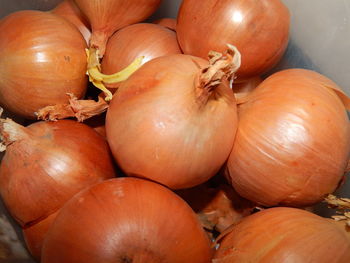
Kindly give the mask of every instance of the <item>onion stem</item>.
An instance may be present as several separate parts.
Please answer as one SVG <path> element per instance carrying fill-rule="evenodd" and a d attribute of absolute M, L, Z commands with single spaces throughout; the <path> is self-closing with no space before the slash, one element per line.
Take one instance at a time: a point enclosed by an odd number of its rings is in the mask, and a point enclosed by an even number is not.
<path fill-rule="evenodd" d="M 7 146 L 8 146 L 14 142 L 20 140 L 29 136 L 27 129 L 23 126 L 15 122 L 9 118 L 4 119 L 2 118 L 1 117 L 3 110 L 4 109 L 0 108 L 0 152 L 1 152 L 5 151 Z"/>
<path fill-rule="evenodd" d="M 218 52 L 212 51 L 209 52 L 209 66 L 205 68 L 201 71 L 200 80 L 200 88 L 210 91 L 220 84 L 223 78 L 232 79 L 234 78 L 234 75 L 240 67 L 241 63 L 241 54 L 235 46 L 228 44 L 228 48 L 225 55 Z"/>
<path fill-rule="evenodd" d="M 104 83 L 110 84 L 120 82 L 125 80 L 137 70 L 141 65 L 144 57 L 139 57 L 135 59 L 132 63 L 121 71 L 110 75 L 108 75 L 101 73 L 101 68 L 99 60 L 99 50 L 95 48 L 91 48 L 86 51 L 88 64 L 88 68 L 87 73 L 89 77 L 90 82 L 92 82 L 94 86 L 104 92 L 106 101 L 110 101 L 112 98 L 112 92 L 105 87 Z"/>
<path fill-rule="evenodd" d="M 337 213 L 338 215 L 332 216 L 333 219 L 337 221 L 345 221 L 347 226 L 350 226 L 350 211 L 349 213 L 350 207 L 350 199 L 348 198 L 339 198 L 335 196 L 330 194 L 325 198 L 325 202 L 327 203 L 329 207 L 334 208 L 338 210 L 340 210 L 343 212 L 337 211 Z"/>

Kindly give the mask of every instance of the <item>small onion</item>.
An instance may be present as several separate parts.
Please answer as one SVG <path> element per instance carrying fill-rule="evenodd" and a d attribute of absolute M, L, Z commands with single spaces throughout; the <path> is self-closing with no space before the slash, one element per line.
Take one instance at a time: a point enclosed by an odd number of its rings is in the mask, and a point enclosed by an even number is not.
<path fill-rule="evenodd" d="M 198 0 L 183 0 L 178 14 L 176 30 L 180 45 L 184 53 L 205 58 L 209 50 L 224 51 L 228 42 L 234 45 L 240 50 L 242 57 L 242 65 L 237 74 L 239 79 L 245 79 L 260 75 L 273 67 L 281 58 L 287 46 L 289 35 L 289 31 L 290 17 L 289 12 L 285 5 L 279 0 L 201 0 L 199 5 Z"/>
<path fill-rule="evenodd" d="M 87 263 L 131 262 L 136 263 L 150 262 L 155 263 L 165 262 L 178 263 L 207 263 L 211 262 L 212 253 L 209 240 L 192 210 L 183 200 L 166 188 L 158 184 L 141 179 L 131 178 L 119 178 L 108 180 L 98 184 L 75 196 L 63 207 L 49 231 L 44 243 L 42 255 L 42 263 L 60 263 L 64 262 Z"/>
<path fill-rule="evenodd" d="M 177 23 L 176 19 L 170 18 L 161 18 L 163 19 L 159 19 L 152 22 L 155 24 L 161 25 L 168 28 L 174 31 L 176 31 L 176 25 Z"/>
<path fill-rule="evenodd" d="M 78 6 L 88 19 L 92 28 L 92 35 L 90 41 L 90 47 L 95 48 L 99 50 L 99 55 L 103 58 L 107 41 L 114 32 L 121 28 L 144 20 L 154 12 L 160 4 L 161 0 L 103 0 L 105 1 L 97 0 L 74 0 Z"/>
<path fill-rule="evenodd" d="M 224 56 L 218 53 L 212 53 L 210 64 L 203 59 L 181 54 L 166 56 L 154 59 L 145 64 L 126 81 L 122 85 L 114 95 L 107 112 L 106 125 L 107 139 L 115 159 L 126 174 L 150 179 L 161 183 L 174 189 L 187 188 L 203 183 L 216 174 L 228 157 L 232 147 L 237 126 L 237 116 L 235 99 L 226 78 L 231 77 L 238 67 L 239 54 L 236 49 L 234 57 L 231 52 Z"/>
<path fill-rule="evenodd" d="M 84 37 L 84 38 L 88 44 L 91 36 L 91 34 L 90 27 L 86 17 L 84 16 L 76 5 L 74 1 L 75 0 L 64 0 L 54 8 L 51 12 L 64 18 L 68 21 L 75 25 Z"/>
<path fill-rule="evenodd" d="M 147 62 L 157 57 L 174 54 L 180 54 L 182 53 L 177 42 L 176 33 L 162 26 L 149 23 L 141 23 L 125 27 L 114 34 L 109 40 L 107 45 L 106 52 L 101 64 L 102 72 L 106 74 L 112 74 L 125 68 L 137 58 L 143 56 L 142 64 L 143 63 Z"/>
<path fill-rule="evenodd" d="M 34 113 L 44 106 L 67 102 L 67 98 L 66 93 L 72 93 L 80 99 L 85 93 L 87 85 L 86 68 L 86 55 L 84 50 L 86 47 L 86 43 L 83 37 L 75 26 L 58 16 L 47 12 L 33 11 L 20 11 L 11 14 L 1 20 L 0 27 L 0 105 L 12 112 L 18 115 L 31 119 L 35 118 Z"/>
<path fill-rule="evenodd" d="M 350 241 L 347 233 L 330 222 L 326 219 L 306 211 L 294 208 L 288 208 L 280 207 L 265 210 L 252 215 L 245 218 L 237 225 L 233 227 L 231 232 L 225 236 L 220 242 L 220 246 L 213 259 L 212 263 L 233 263 L 252 262 L 256 263 L 269 262 L 293 262 L 304 263 L 308 262 L 327 263 L 346 263 L 350 262 Z"/>
<path fill-rule="evenodd" d="M 86 125 L 70 120 L 63 120 L 55 122 L 37 122 L 26 127 L 17 124 L 9 119 L 0 119 L 0 133 L 6 146 L 6 152 L 0 165 L 0 194 L 6 206 L 12 215 L 22 227 L 28 227 L 41 221 L 58 210 L 75 194 L 91 185 L 115 176 L 114 167 L 107 142 L 91 128 Z"/>
<path fill-rule="evenodd" d="M 239 105 L 239 123 L 234 145 L 227 164 L 232 184 L 239 194 L 248 199 L 266 206 L 284 205 L 293 206 L 305 206 L 314 204 L 322 200 L 325 195 L 334 191 L 337 187 L 342 178 L 348 163 L 350 154 L 350 129 L 349 122 L 344 104 L 349 105 L 339 88 L 334 82 L 322 75 L 309 70 L 299 69 L 289 69 L 274 74 L 265 80 L 247 97 L 246 102 Z"/>

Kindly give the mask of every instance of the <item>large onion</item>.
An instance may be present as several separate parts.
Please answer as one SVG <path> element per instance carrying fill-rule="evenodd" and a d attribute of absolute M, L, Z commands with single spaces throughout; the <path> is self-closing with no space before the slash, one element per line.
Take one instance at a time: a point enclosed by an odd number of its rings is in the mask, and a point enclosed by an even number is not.
<path fill-rule="evenodd" d="M 239 125 L 233 149 L 228 162 L 228 169 L 233 186 L 243 197 L 267 206 L 272 206 L 280 204 L 295 206 L 302 206 L 311 205 L 322 200 L 325 195 L 334 191 L 342 178 L 350 156 L 350 130 L 348 117 L 343 103 L 348 103 L 336 84 L 324 76 L 312 71 L 300 69 L 290 69 L 273 74 L 259 85 L 247 98 L 245 103 L 241 104 L 239 108 Z"/>
<path fill-rule="evenodd" d="M 247 217 L 234 227 L 230 233 L 224 237 L 220 244 L 220 246 L 213 259 L 213 263 L 233 263 L 252 262 L 256 263 L 271 262 L 292 262 L 305 263 L 309 262 L 326 263 L 346 263 L 350 262 L 350 241 L 347 233 L 330 222 L 326 219 L 306 211 L 293 208 L 285 208 L 281 207 L 268 209 Z"/>
<path fill-rule="evenodd" d="M 181 263 L 210 263 L 212 254 L 209 240 L 192 210 L 183 200 L 166 188 L 155 183 L 140 179 L 132 178 L 120 178 L 109 180 L 96 185 L 77 195 L 63 207 L 49 231 L 43 247 L 42 263 L 80 263 L 92 263 L 127 262 L 140 263 L 147 262 L 158 263 L 162 262 Z"/>
<path fill-rule="evenodd" d="M 0 124 L 0 130 L 3 141 L 7 146 L 0 168 L 0 194 L 5 204 L 12 215 L 24 228 L 33 225 L 46 218 L 62 207 L 64 203 L 77 193 L 88 186 L 115 176 L 114 167 L 106 141 L 91 128 L 83 124 L 69 120 L 65 120 L 54 122 L 37 122 L 25 128 L 8 119 L 1 119 Z"/>
<path fill-rule="evenodd" d="M 45 106 L 68 102 L 66 93 L 72 93 L 79 98 L 83 96 L 85 92 L 87 84 L 86 69 L 86 55 L 84 50 L 86 47 L 86 43 L 83 37 L 75 26 L 58 16 L 47 12 L 33 11 L 21 11 L 11 14 L 1 20 L 0 25 L 0 104 L 8 110 L 14 113 L 27 118 L 35 118 L 34 112 Z"/>
<path fill-rule="evenodd" d="M 91 36 L 90 26 L 89 23 L 86 18 L 75 4 L 74 0 L 64 0 L 54 8 L 51 12 L 64 18 L 75 25 L 84 37 L 84 38 L 88 44 Z"/>
<path fill-rule="evenodd" d="M 209 50 L 223 51 L 228 43 L 235 45 L 240 51 L 242 55 L 242 65 L 240 69 L 237 73 L 238 79 L 245 79 L 259 75 L 273 67 L 279 60 L 282 56 L 286 48 L 288 41 L 290 18 L 289 11 L 280 0 L 201 0 L 199 5 L 198 0 L 183 0 L 178 14 L 176 30 L 180 45 L 184 53 L 205 58 Z"/>
<path fill-rule="evenodd" d="M 90 47 L 98 49 L 101 57 L 104 55 L 106 44 L 109 38 L 114 32 L 123 27 L 142 21 L 153 13 L 159 5 L 161 0 L 74 0 L 78 6 L 87 17 L 92 27 L 92 35 L 90 41 Z"/>
<path fill-rule="evenodd" d="M 127 80 L 121 86 L 111 102 L 107 112 L 106 125 L 107 139 L 115 158 L 126 174 L 148 178 L 166 185 L 174 189 L 191 187 L 206 181 L 218 171 L 227 158 L 231 150 L 237 126 L 237 118 L 235 98 L 226 80 L 238 69 L 239 54 L 237 50 L 233 58 L 231 52 L 225 56 L 217 53 L 213 53 L 210 66 L 206 60 L 186 55 L 174 55 L 157 58 L 145 64 Z"/>
<path fill-rule="evenodd" d="M 106 52 L 101 64 L 102 72 L 106 74 L 111 74 L 119 71 L 125 68 L 137 58 L 143 56 L 142 64 L 157 57 L 173 54 L 180 54 L 182 53 L 177 42 L 176 33 L 162 26 L 148 23 L 141 23 L 125 27 L 114 34 L 109 40 L 107 45 Z"/>

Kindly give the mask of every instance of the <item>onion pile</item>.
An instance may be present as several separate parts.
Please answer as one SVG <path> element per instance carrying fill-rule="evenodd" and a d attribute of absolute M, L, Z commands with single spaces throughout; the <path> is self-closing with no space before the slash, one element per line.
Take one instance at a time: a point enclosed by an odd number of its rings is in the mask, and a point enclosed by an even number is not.
<path fill-rule="evenodd" d="M 85 53 L 86 43 L 83 37 L 75 26 L 58 16 L 47 12 L 33 11 L 28 10 L 13 13 L 2 19 L 0 23 L 0 103 L 5 109 L 23 117 L 34 119 L 35 115 L 34 113 L 44 106 L 68 102 L 66 93 L 71 93 L 80 99 L 84 95 L 87 87 L 86 66 L 86 57 Z"/>
<path fill-rule="evenodd" d="M 305 206 L 312 205 L 322 200 L 328 193 L 332 193 L 337 187 L 342 178 L 348 163 L 350 154 L 350 129 L 348 116 L 344 104 L 337 94 L 339 87 L 329 79 L 315 72 L 302 69 L 290 69 L 273 74 L 259 85 L 247 98 L 245 103 L 240 104 L 238 129 L 233 148 L 227 164 L 232 184 L 239 194 L 248 199 L 266 206 L 284 205 L 293 206 Z"/>
<path fill-rule="evenodd" d="M 115 176 L 115 172 L 108 146 L 105 140 L 91 128 L 83 124 L 68 120 L 53 122 L 37 122 L 27 127 L 23 127 L 9 119 L 0 119 L 0 133 L 7 150 L 0 165 L 0 194 L 7 208 L 16 221 L 25 229 L 41 223 L 56 212 L 75 194 L 89 186 Z M 32 253 L 37 256 L 37 248 L 41 244 L 32 246 L 36 248 Z"/>
<path fill-rule="evenodd" d="M 269 262 L 315 262 L 326 263 L 330 262 L 339 263 L 345 263 L 350 262 L 350 245 L 348 233 L 337 227 L 332 223 L 325 219 L 309 212 L 293 208 L 285 208 L 281 207 L 268 209 L 247 217 L 238 224 L 232 228 L 230 232 L 220 241 L 220 246 L 213 259 L 213 263 Z"/>
<path fill-rule="evenodd" d="M 149 179 L 159 182 L 173 189 L 188 188 L 204 182 L 216 174 L 227 159 L 232 147 L 237 127 L 237 115 L 234 95 L 228 84 L 227 78 L 230 78 L 239 67 L 240 55 L 237 50 L 232 49 L 225 55 L 218 53 L 212 53 L 209 66 L 207 61 L 199 58 L 181 54 L 156 58 L 145 64 L 126 81 L 122 84 L 113 98 L 107 111 L 106 126 L 107 139 L 115 159 L 126 174 Z"/>
<path fill-rule="evenodd" d="M 258 262 L 327 262 L 350 263 L 350 237 L 343 225 L 350 225 L 350 200 L 329 195 L 343 184 L 346 172 L 350 170 L 350 127 L 347 112 L 350 108 L 350 100 L 334 82 L 321 74 L 306 69 L 291 69 L 268 74 L 285 52 L 289 37 L 290 13 L 281 0 L 183 0 L 176 19 L 166 18 L 147 23 L 146 19 L 157 9 L 162 0 L 63 0 L 51 12 L 23 11 L 12 13 L 0 21 L 0 106 L 13 113 L 14 117 L 43 120 L 23 126 L 9 119 L 0 119 L 0 151 L 6 150 L 0 166 L 0 195 L 9 212 L 19 224 L 29 251 L 36 260 L 45 263 L 155 262 L 184 263 Z M 341 209 L 333 218 L 341 222 L 330 221 L 305 210 L 324 199 L 331 208 Z M 88 90 L 87 80 L 102 91 Z M 57 120 L 74 117 L 79 121 Z M 125 178 L 114 178 L 118 173 Z"/>
<path fill-rule="evenodd" d="M 139 57 L 143 57 L 141 65 L 155 58 L 173 54 L 182 54 L 178 44 L 176 34 L 172 31 L 161 26 L 147 23 L 141 23 L 125 27 L 116 33 L 109 39 L 104 57 L 101 65 L 102 71 L 106 74 L 111 74 L 122 70 Z M 77 100 L 76 96 L 71 96 L 68 104 L 60 104 L 52 106 L 48 106 L 43 108 L 38 111 L 38 118 L 44 120 L 53 120 L 62 119 L 70 117 L 76 117 L 79 121 L 83 121 L 94 116 L 102 113 L 108 108 L 108 104 L 104 100 L 105 97 L 103 93 L 99 96 L 99 101 L 87 100 Z M 110 92 L 114 93 L 121 83 L 114 83 L 114 79 L 110 82 L 103 82 L 108 88 Z"/>
<path fill-rule="evenodd" d="M 197 0 L 183 0 L 178 14 L 176 29 L 179 43 L 184 53 L 205 58 L 210 50 L 214 50 L 220 52 L 224 51 L 227 43 L 235 45 L 242 54 L 242 65 L 237 74 L 240 80 L 249 78 L 260 75 L 273 67 L 281 58 L 287 46 L 289 35 L 290 16 L 287 7 L 279 0 L 262 0 L 258 1 L 254 0 L 202 0 L 199 5 Z"/>
<path fill-rule="evenodd" d="M 84 38 L 88 44 L 91 36 L 91 32 L 89 23 L 86 18 L 81 12 L 76 5 L 74 1 L 75 0 L 64 0 L 54 8 L 51 12 L 64 18 L 68 21 L 75 25 L 84 37 Z"/>
<path fill-rule="evenodd" d="M 119 178 L 105 181 L 90 188 L 77 195 L 68 202 L 58 215 L 47 235 L 43 248 L 42 263 L 82 262 L 87 263 L 131 262 L 136 263 L 148 262 L 197 263 L 210 263 L 212 254 L 209 240 L 194 213 L 183 200 L 166 188 L 155 183 L 140 179 L 132 178 Z"/>

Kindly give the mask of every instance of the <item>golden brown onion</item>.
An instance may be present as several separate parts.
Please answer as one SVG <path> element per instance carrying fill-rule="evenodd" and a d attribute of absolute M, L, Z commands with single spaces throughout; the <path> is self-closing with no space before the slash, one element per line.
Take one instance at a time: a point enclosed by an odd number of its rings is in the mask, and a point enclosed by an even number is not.
<path fill-rule="evenodd" d="M 158 263 L 162 262 L 181 263 L 207 263 L 211 262 L 212 253 L 209 240 L 192 210 L 183 200 L 166 188 L 158 184 L 141 179 L 131 178 L 119 178 L 105 181 L 90 188 L 72 198 L 61 210 L 49 231 L 43 247 L 42 263 L 67 263 L 71 262 L 78 263 L 108 263 L 123 262 L 142 263 L 147 262 Z"/>
<path fill-rule="evenodd" d="M 333 82 L 324 76 L 312 71 L 301 69 L 290 69 L 273 74 L 259 85 L 247 98 L 246 102 L 239 106 L 239 125 L 234 145 L 227 164 L 232 184 L 239 194 L 248 199 L 266 206 L 273 206 L 281 204 L 291 206 L 304 206 L 311 205 L 322 200 L 325 195 L 334 191 L 341 180 L 348 163 L 350 151 L 350 130 L 348 117 L 343 102 L 337 95 L 339 87 Z"/>
<path fill-rule="evenodd" d="M 232 148 L 237 122 L 236 102 L 232 91 L 229 87 L 227 80 L 237 69 L 237 60 L 240 54 L 231 52 L 223 56 L 214 52 L 210 64 L 203 59 L 182 54 L 166 56 L 154 59 L 145 64 L 126 81 L 122 85 L 114 95 L 107 112 L 106 125 L 107 138 L 114 157 L 126 174 L 150 179 L 161 183 L 174 189 L 187 188 L 203 183 L 216 174 L 227 158 Z"/>
<path fill-rule="evenodd" d="M 18 115 L 28 118 L 35 118 L 34 112 L 45 106 L 68 102 L 66 93 L 73 93 L 76 97 L 80 98 L 84 95 L 87 86 L 86 67 L 86 55 L 84 50 L 86 47 L 86 43 L 83 37 L 75 26 L 58 16 L 47 12 L 33 11 L 20 11 L 11 14 L 1 20 L 0 27 L 0 105 L 12 112 Z"/>
<path fill-rule="evenodd" d="M 306 211 L 298 209 L 279 207 L 265 210 L 244 218 L 239 224 L 233 227 L 231 232 L 225 236 L 220 242 L 220 246 L 213 259 L 212 263 L 235 263 L 252 262 L 256 263 L 279 262 L 289 262 L 306 263 L 310 262 L 325 263 L 346 263 L 350 262 L 350 241 L 347 233 L 330 222 L 326 219 Z"/>
<path fill-rule="evenodd" d="M 51 12 L 64 18 L 75 25 L 84 37 L 84 38 L 88 44 L 91 36 L 91 32 L 89 22 L 88 22 L 86 17 L 84 16 L 76 5 L 74 1 L 75 0 L 64 0 L 55 7 Z"/>
<path fill-rule="evenodd" d="M 177 42 L 176 33 L 162 26 L 149 23 L 140 23 L 125 27 L 114 34 L 109 40 L 107 45 L 106 52 L 101 64 L 103 73 L 108 74 L 112 74 L 125 68 L 137 58 L 143 56 L 144 56 L 142 62 L 143 64 L 157 57 L 174 54 L 180 54 L 182 53 Z"/>
<path fill-rule="evenodd" d="M 27 127 L 22 126 L 8 119 L 0 119 L 0 133 L 6 146 L 6 152 L 2 160 L 0 168 L 0 194 L 6 206 L 12 215 L 22 227 L 28 227 L 39 222 L 58 210 L 75 194 L 89 186 L 115 176 L 114 167 L 107 142 L 91 128 L 86 125 L 70 120 L 63 120 L 55 122 L 37 122 Z"/>
<path fill-rule="evenodd" d="M 178 14 L 176 30 L 180 45 L 184 53 L 205 58 L 210 50 L 215 50 L 220 52 L 225 50 L 228 43 L 236 46 L 242 54 L 242 65 L 240 69 L 237 73 L 238 79 L 246 79 L 259 75 L 273 67 L 281 58 L 286 48 L 288 42 L 290 18 L 289 12 L 285 5 L 279 0 L 201 0 L 200 3 L 196 0 L 183 0 Z"/>

